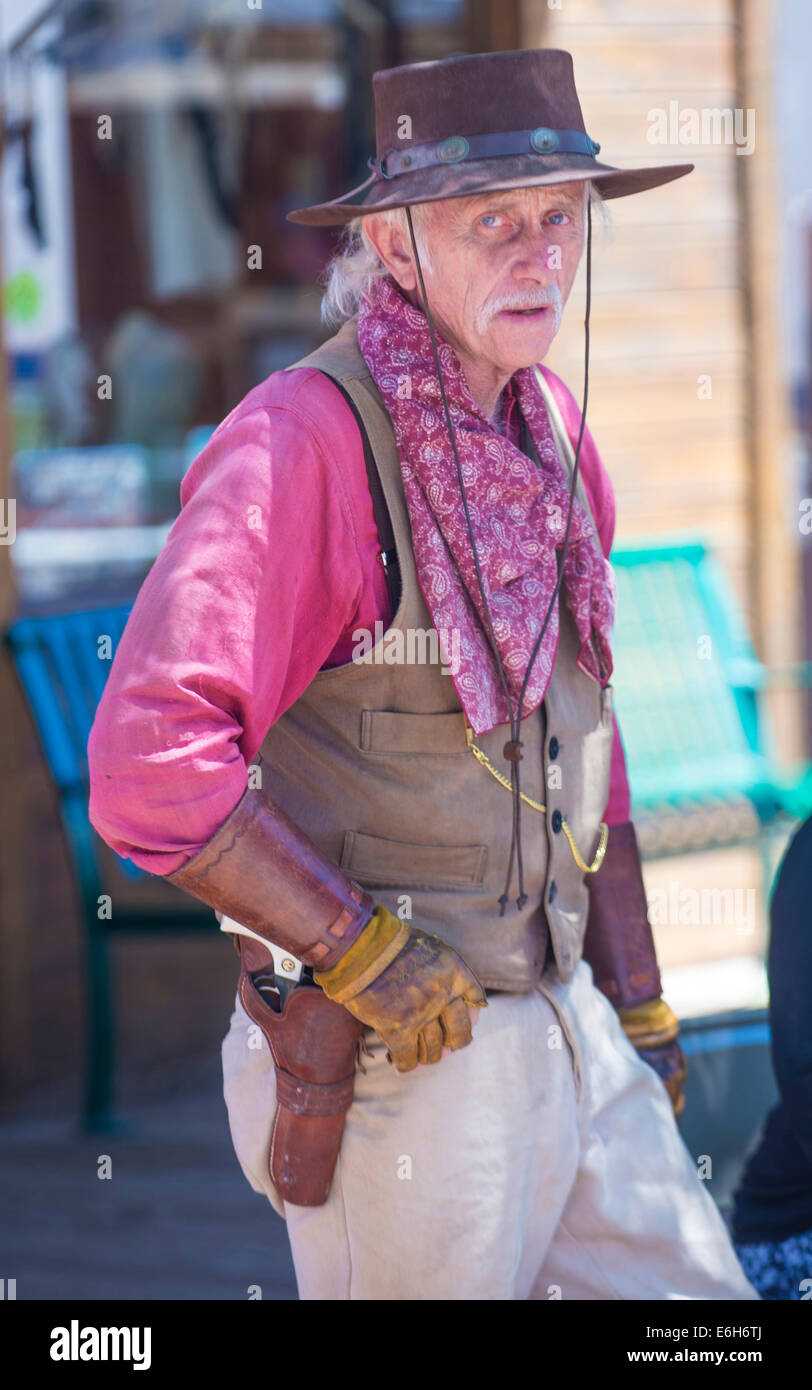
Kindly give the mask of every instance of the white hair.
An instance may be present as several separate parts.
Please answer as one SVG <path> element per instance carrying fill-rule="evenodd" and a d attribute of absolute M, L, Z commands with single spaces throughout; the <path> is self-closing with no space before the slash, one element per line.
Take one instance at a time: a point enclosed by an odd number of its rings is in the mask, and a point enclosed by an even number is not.
<path fill-rule="evenodd" d="M 328 263 L 321 278 L 324 290 L 321 306 L 321 320 L 324 325 L 336 329 L 357 313 L 362 294 L 373 279 L 388 273 L 364 228 L 366 217 L 358 216 L 345 225 L 335 254 Z M 431 260 L 424 237 L 418 234 L 424 223 L 424 213 L 429 204 L 416 204 L 411 207 L 414 229 L 422 265 L 431 271 Z M 604 224 L 609 222 L 604 200 L 592 180 L 588 180 L 589 199 L 593 212 L 598 211 Z M 387 209 L 374 215 L 389 225 L 398 224 L 407 230 L 405 208 Z"/>
<path fill-rule="evenodd" d="M 338 327 L 357 312 L 362 294 L 373 279 L 388 274 L 387 270 L 366 232 L 364 225 L 366 218 L 359 216 L 346 224 L 338 244 L 337 251 L 325 268 L 322 278 L 325 290 L 321 306 L 321 320 L 327 327 Z M 413 225 L 422 264 L 430 269 L 431 262 L 424 238 L 417 236 L 423 219 L 424 204 L 416 204 L 411 207 Z M 405 233 L 408 229 L 405 208 L 387 209 L 374 215 L 386 225 L 401 225 Z"/>

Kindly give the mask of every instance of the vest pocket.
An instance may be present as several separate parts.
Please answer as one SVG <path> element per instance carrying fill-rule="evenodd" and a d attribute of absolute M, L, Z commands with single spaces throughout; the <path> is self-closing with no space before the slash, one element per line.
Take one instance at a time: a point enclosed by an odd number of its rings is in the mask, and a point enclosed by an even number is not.
<path fill-rule="evenodd" d="M 445 755 L 464 754 L 468 752 L 462 710 L 436 713 L 418 713 L 366 709 L 361 711 L 361 732 L 360 747 L 363 752 L 406 755 L 422 753 Z"/>
<path fill-rule="evenodd" d="M 373 884 L 398 888 L 461 888 L 483 884 L 487 852 L 487 845 L 452 846 L 431 844 L 416 844 L 391 840 L 350 829 L 345 834 L 340 863 L 341 868 L 364 885 Z"/>

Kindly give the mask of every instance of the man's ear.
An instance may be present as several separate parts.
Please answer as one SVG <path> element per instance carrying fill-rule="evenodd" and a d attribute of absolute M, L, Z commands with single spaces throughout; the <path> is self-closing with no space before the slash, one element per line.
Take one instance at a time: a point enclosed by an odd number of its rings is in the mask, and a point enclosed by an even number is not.
<path fill-rule="evenodd" d="M 400 218 L 388 218 L 381 214 L 371 214 L 364 217 L 363 222 L 364 231 L 389 273 L 400 287 L 407 293 L 417 289 L 417 279 L 405 211 Z"/>

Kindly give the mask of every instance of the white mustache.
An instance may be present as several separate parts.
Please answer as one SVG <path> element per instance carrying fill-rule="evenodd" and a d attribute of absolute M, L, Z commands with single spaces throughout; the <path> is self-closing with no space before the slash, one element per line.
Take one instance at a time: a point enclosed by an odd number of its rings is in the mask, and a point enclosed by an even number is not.
<path fill-rule="evenodd" d="M 492 319 L 501 312 L 535 309 L 549 307 L 553 309 L 556 331 L 560 325 L 563 309 L 560 290 L 555 286 L 547 290 L 538 292 L 531 296 L 525 295 L 520 298 L 515 295 L 504 295 L 486 304 L 479 312 L 477 328 L 480 332 L 484 331 Z"/>

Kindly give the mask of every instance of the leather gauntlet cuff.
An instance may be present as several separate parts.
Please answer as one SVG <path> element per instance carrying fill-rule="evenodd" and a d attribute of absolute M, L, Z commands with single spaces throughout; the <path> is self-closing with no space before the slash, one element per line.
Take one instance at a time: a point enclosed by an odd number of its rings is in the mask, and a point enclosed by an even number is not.
<path fill-rule="evenodd" d="M 659 996 L 662 988 L 653 937 L 649 920 L 639 852 L 633 821 L 611 828 L 606 854 L 599 872 L 588 880 L 590 903 L 582 956 L 592 968 L 595 984 L 619 1010 Z"/>
<path fill-rule="evenodd" d="M 318 986 L 302 984 L 289 995 L 280 1013 L 275 1011 L 253 982 L 244 959 L 237 992 L 245 1010 L 267 1040 L 275 1066 L 276 1101 L 269 1142 L 267 1163 L 270 1177 L 283 1200 L 302 1206 L 319 1206 L 327 1200 L 340 1147 L 346 1115 L 354 1096 L 356 1057 L 364 1026 L 344 1008 L 330 1000 Z"/>
<path fill-rule="evenodd" d="M 180 868 L 165 878 L 274 944 L 324 971 L 331 969 L 360 934 L 372 916 L 373 898 L 357 883 L 347 877 L 273 801 L 257 788 L 247 788 L 237 805 L 206 846 Z"/>

